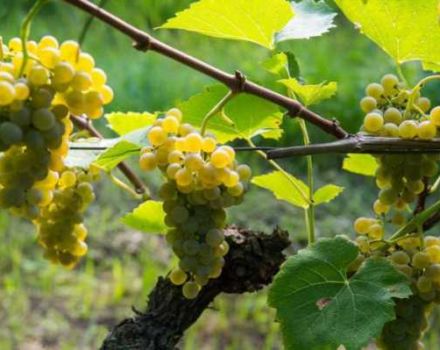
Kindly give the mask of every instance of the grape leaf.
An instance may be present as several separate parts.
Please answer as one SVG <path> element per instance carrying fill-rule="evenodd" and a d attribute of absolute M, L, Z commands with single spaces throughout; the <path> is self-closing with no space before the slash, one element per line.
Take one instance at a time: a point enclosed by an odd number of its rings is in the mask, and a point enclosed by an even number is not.
<path fill-rule="evenodd" d="M 285 75 L 287 66 L 288 64 L 288 60 L 287 56 L 284 52 L 280 52 L 273 55 L 262 63 L 262 67 L 267 71 L 275 75 Z"/>
<path fill-rule="evenodd" d="M 266 189 L 272 192 L 277 199 L 285 201 L 294 206 L 305 208 L 309 206 L 307 202 L 299 192 L 298 189 L 303 193 L 307 195 L 309 190 L 308 186 L 302 181 L 289 174 L 284 174 L 279 171 L 275 171 L 268 174 L 257 176 L 252 179 L 252 183 L 258 186 Z"/>
<path fill-rule="evenodd" d="M 421 1 L 407 0 L 371 0 L 367 2 L 360 0 L 335 0 L 336 3 L 348 18 L 368 37 L 399 63 L 416 60 L 421 61 L 430 68 L 439 68 L 440 60 L 440 32 L 438 7 L 438 0 L 425 0 Z"/>
<path fill-rule="evenodd" d="M 156 119 L 157 115 L 146 112 L 142 113 L 128 112 L 129 113 L 119 112 L 113 112 L 115 113 L 110 113 L 105 116 L 108 122 L 108 127 L 115 131 L 119 135 L 124 135 L 129 133 L 135 130 L 147 127 L 152 125 Z"/>
<path fill-rule="evenodd" d="M 313 197 L 314 199 L 314 204 L 317 205 L 330 202 L 338 196 L 344 191 L 344 188 L 336 185 L 330 184 L 324 186 L 320 188 L 315 192 Z"/>
<path fill-rule="evenodd" d="M 293 11 L 288 1 L 284 0 L 273 0 L 269 1 L 265 0 L 224 0 L 220 1 L 216 0 L 201 0 L 194 3 L 187 9 L 178 13 L 175 17 L 170 19 L 163 25 L 159 28 L 174 29 L 181 29 L 219 38 L 248 41 L 255 43 L 270 49 L 274 47 L 274 34 L 283 28 L 293 16 Z"/>
<path fill-rule="evenodd" d="M 162 202 L 148 200 L 136 208 L 130 213 L 121 218 L 122 223 L 134 229 L 148 233 L 157 234 L 165 234 L 167 230 L 167 227 L 164 222 L 165 214 L 162 207 Z"/>
<path fill-rule="evenodd" d="M 337 89 L 337 83 L 335 82 L 323 83 L 315 85 L 304 85 L 299 82 L 294 77 L 289 79 L 285 79 L 279 80 L 279 83 L 283 84 L 297 96 L 305 106 L 309 106 L 330 98 L 336 93 Z"/>
<path fill-rule="evenodd" d="M 378 165 L 375 159 L 372 155 L 366 154 L 348 154 L 343 163 L 343 169 L 350 172 L 362 175 L 369 176 L 375 176 Z"/>
<path fill-rule="evenodd" d="M 98 158 L 102 151 L 90 150 L 86 150 L 70 149 L 67 156 L 64 161 L 66 167 L 76 167 L 84 169 L 88 169 L 93 162 Z"/>
<path fill-rule="evenodd" d="M 294 10 L 295 15 L 283 29 L 283 30 L 276 35 L 276 41 L 279 42 L 295 39 L 308 39 L 312 37 L 320 36 L 327 32 L 332 28 L 337 27 L 334 23 L 334 19 L 338 13 L 333 12 L 329 6 L 323 1 L 304 0 L 299 3 L 292 2 L 291 4 Z"/>
<path fill-rule="evenodd" d="M 385 323 L 395 318 L 393 298 L 405 298 L 411 295 L 408 278 L 398 271 L 384 258 L 371 258 L 364 262 L 359 270 L 349 279 L 346 274 L 347 268 L 358 255 L 358 248 L 351 242 L 341 237 L 322 239 L 308 248 L 289 258 L 275 278 L 270 288 L 268 298 L 269 304 L 277 310 L 277 317 L 280 322 L 286 350 L 295 349 L 320 350 L 335 349 L 342 344 L 348 350 L 359 350 L 373 338 L 379 335 Z"/>
<path fill-rule="evenodd" d="M 280 127 L 282 120 L 282 114 L 276 106 L 266 101 L 250 95 L 242 94 L 237 96 L 227 104 L 224 110 L 227 117 L 234 122 L 234 125 L 229 125 L 216 115 L 208 124 L 208 130 L 216 135 L 220 143 L 230 142 L 235 139 L 247 139 L 259 135 L 268 138 L 278 139 L 282 133 Z M 182 112 L 184 117 L 184 121 L 190 123 L 196 127 L 200 127 L 205 116 L 226 94 L 228 90 L 223 86 L 216 85 L 205 88 L 204 91 L 179 104 L 178 107 Z"/>
<path fill-rule="evenodd" d="M 285 53 L 287 57 L 288 61 L 288 68 L 290 76 L 294 78 L 299 79 L 300 77 L 300 67 L 297 59 L 294 53 L 290 52 L 291 51 L 286 51 Z"/>
<path fill-rule="evenodd" d="M 122 140 L 99 155 L 99 157 L 92 163 L 106 171 L 110 171 L 114 168 L 120 163 L 127 158 L 134 155 L 138 155 L 140 153 L 140 149 L 139 145 L 130 142 L 125 140 Z"/>

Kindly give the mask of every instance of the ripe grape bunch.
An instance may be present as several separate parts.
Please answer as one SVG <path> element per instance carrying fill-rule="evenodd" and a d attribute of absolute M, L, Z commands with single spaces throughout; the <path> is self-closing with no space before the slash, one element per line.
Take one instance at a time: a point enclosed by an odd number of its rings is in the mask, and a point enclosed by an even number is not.
<path fill-rule="evenodd" d="M 166 239 L 179 259 L 179 267 L 173 270 L 170 275 L 171 282 L 176 285 L 183 285 L 182 294 L 189 299 L 195 298 L 201 289 L 209 280 L 220 276 L 224 262 L 224 257 L 229 249 L 223 233 L 226 222 L 225 208 L 241 203 L 251 174 L 251 169 L 246 165 L 237 165 L 234 148 L 224 145 L 218 145 L 214 136 L 203 136 L 189 124 L 182 122 L 182 113 L 177 109 L 172 109 L 166 113 L 164 118 L 157 120 L 148 133 L 148 139 L 151 146 L 143 149 L 140 159 L 140 167 L 147 172 L 159 167 L 166 177 L 166 181 L 159 190 L 159 195 L 163 202 L 163 207 L 166 213 L 165 222 L 171 229 L 167 233 Z"/>
<path fill-rule="evenodd" d="M 64 161 L 69 149 L 68 141 L 73 129 L 69 114 L 84 115 L 91 119 L 99 118 L 103 113 L 103 105 L 111 102 L 113 95 L 111 88 L 107 86 L 105 72 L 96 67 L 92 56 L 80 50 L 78 43 L 69 40 L 59 44 L 56 38 L 46 35 L 39 42 L 29 41 L 24 44 L 19 38 L 12 38 L 7 45 L 0 44 L 0 151 L 3 152 L 0 158 L 0 208 L 8 209 L 13 213 L 37 223 L 55 200 L 57 189 L 66 169 Z"/>
<path fill-rule="evenodd" d="M 90 171 L 89 173 L 79 169 L 73 168 L 62 172 L 54 190 L 54 196 L 52 202 L 47 206 L 42 209 L 42 213 L 36 220 L 36 224 L 38 232 L 38 240 L 45 250 L 45 257 L 54 263 L 60 263 L 64 266 L 70 268 L 74 267 L 82 256 L 86 254 L 87 250 L 87 246 L 84 241 L 87 236 L 87 230 L 83 223 L 83 214 L 95 198 L 91 182 L 95 180 L 97 175 Z"/>
<path fill-rule="evenodd" d="M 356 242 L 361 253 L 351 268 L 354 272 L 365 259 L 381 256 L 387 258 L 396 268 L 409 277 L 414 294 L 410 299 L 396 300 L 396 319 L 386 324 L 378 341 L 378 347 L 385 350 L 404 349 L 424 349 L 420 339 L 428 325 L 427 320 L 433 303 L 440 303 L 440 239 L 432 236 L 423 237 L 423 232 L 415 232 L 399 238 L 387 240 L 386 231 L 394 226 L 398 228 L 404 226 L 413 211 L 411 207 L 421 193 L 429 188 L 429 179 L 438 174 L 438 162 L 440 158 L 438 154 L 402 154 L 382 155 L 375 155 L 378 166 L 376 173 L 376 183 L 380 191 L 378 197 L 373 206 L 374 217 L 359 217 L 354 223 L 354 230 L 358 235 Z M 366 114 L 362 128 L 362 131 L 374 136 L 397 137 L 407 139 L 429 140 L 437 136 L 437 129 L 440 125 L 440 107 L 431 108 L 430 100 L 420 96 L 419 87 L 408 91 L 395 75 L 387 74 L 382 79 L 381 84 L 375 83 L 368 85 L 366 92 L 367 96 L 361 100 L 361 108 Z"/>

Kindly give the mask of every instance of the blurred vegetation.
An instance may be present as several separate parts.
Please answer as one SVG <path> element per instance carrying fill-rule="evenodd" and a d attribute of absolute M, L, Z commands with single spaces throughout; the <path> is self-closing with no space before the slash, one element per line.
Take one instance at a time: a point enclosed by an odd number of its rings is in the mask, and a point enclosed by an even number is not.
<path fill-rule="evenodd" d="M 138 204 L 104 179 L 97 187 L 98 200 L 88 215 L 90 253 L 75 271 L 66 271 L 45 261 L 36 243 L 32 227 L 0 212 L 0 349 L 8 350 L 69 349 L 97 349 L 110 326 L 131 314 L 131 305 L 141 309 L 158 276 L 166 272 L 173 260 L 162 238 L 128 230 L 119 223 L 118 218 Z M 206 85 L 216 83 L 202 75 L 154 53 L 143 54 L 132 50 L 130 40 L 95 20 L 82 47 L 94 55 L 99 66 L 106 70 L 117 97 L 107 111 L 149 111 L 164 110 L 200 91 Z M 316 107 L 316 111 L 329 118 L 337 117 L 348 130 L 354 132 L 359 128 L 362 116 L 358 107 L 358 101 L 367 83 L 394 69 L 391 60 L 370 41 L 362 36 L 341 16 L 337 17 L 338 28 L 320 38 L 282 44 L 279 49 L 293 51 L 298 58 L 302 75 L 307 82 L 338 81 L 339 91 L 335 98 Z M 220 297 L 186 335 L 182 345 L 182 349 L 280 349 L 280 337 L 272 310 L 267 308 L 264 291 L 253 295 Z M 317 208 L 317 233 L 321 236 L 351 233 L 351 223 L 354 218 L 369 211 L 375 193 L 372 180 L 344 173 L 340 170 L 341 156 L 316 158 L 317 185 L 334 182 L 347 189 L 333 204 Z M 237 69 L 262 84 L 274 86 L 272 78 L 256 64 L 269 57 L 270 52 L 251 44 L 211 39 L 186 32 L 156 30 L 155 35 L 162 40 L 221 68 L 231 72 Z M 303 212 L 273 199 L 269 193 L 254 188 L 247 197 L 242 207 L 230 212 L 231 222 L 268 232 L 277 225 L 290 231 L 294 239 L 305 239 Z M 140 28 L 152 31 L 176 12 L 188 6 L 190 0 L 133 0 L 129 1 L 109 1 L 107 8 Z M 50 33 L 61 39 L 77 39 L 88 16 L 57 0 L 47 5 L 33 24 L 32 35 L 34 39 Z M 34 1 L 28 0 L 0 0 L 0 34 L 6 40 L 18 34 L 20 22 Z M 300 142 L 296 121 L 284 122 L 285 132 L 280 144 L 289 145 Z M 304 160 L 282 160 L 281 164 L 298 176 L 304 175 Z M 417 64 L 409 64 L 404 67 L 409 79 L 414 82 L 422 74 Z M 254 155 L 245 155 L 257 173 L 270 170 Z M 428 95 L 439 103 L 438 84 L 427 87 Z M 324 142 L 329 138 L 313 128 L 312 137 L 315 142 Z M 426 349 L 436 349 L 429 344 L 438 344 L 437 334 L 433 333 Z M 155 189 L 158 181 L 155 177 L 144 179 Z M 111 134 L 103 125 L 99 125 L 107 135 Z"/>

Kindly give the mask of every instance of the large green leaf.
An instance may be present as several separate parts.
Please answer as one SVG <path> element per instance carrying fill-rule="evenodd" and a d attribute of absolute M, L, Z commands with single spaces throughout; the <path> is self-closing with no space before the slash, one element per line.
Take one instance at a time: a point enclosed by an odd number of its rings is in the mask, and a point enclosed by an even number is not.
<path fill-rule="evenodd" d="M 259 135 L 269 138 L 280 138 L 282 131 L 280 125 L 282 121 L 282 114 L 275 105 L 266 101 L 250 95 L 242 94 L 237 96 L 226 105 L 225 112 L 228 118 L 234 122 L 234 125 L 229 125 L 218 116 L 212 118 L 208 125 L 208 130 L 214 133 L 220 142 L 224 143 L 236 139 L 247 139 Z M 178 105 L 183 113 L 184 121 L 190 123 L 195 126 L 200 127 L 205 116 L 226 94 L 228 90 L 223 86 L 215 85 L 206 88 L 203 92 L 194 96 Z"/>
<path fill-rule="evenodd" d="M 136 208 L 130 213 L 124 216 L 121 220 L 123 223 L 132 228 L 138 230 L 148 233 L 157 234 L 162 234 L 166 233 L 167 227 L 164 222 L 165 214 L 162 207 L 162 202 L 148 200 Z"/>
<path fill-rule="evenodd" d="M 287 55 L 283 52 L 281 52 L 273 55 L 269 58 L 262 62 L 262 67 L 269 72 L 275 75 L 278 75 L 285 76 L 287 72 L 288 63 L 288 59 Z"/>
<path fill-rule="evenodd" d="M 312 37 L 320 36 L 327 32 L 332 28 L 336 27 L 333 21 L 337 13 L 333 12 L 331 8 L 323 1 L 305 0 L 298 3 L 292 2 L 295 15 L 281 32 L 276 35 L 276 41 L 278 42 L 295 39 L 308 39 Z"/>
<path fill-rule="evenodd" d="M 293 15 L 292 9 L 288 1 L 284 0 L 220 0 L 201 0 L 194 3 L 187 9 L 181 12 L 177 13 L 176 17 L 170 19 L 160 28 L 177 29 L 182 29 L 220 38 L 248 41 L 261 45 L 270 49 L 273 48 L 274 40 L 274 34 L 282 29 L 289 21 Z"/>
<path fill-rule="evenodd" d="M 252 183 L 258 186 L 266 189 L 273 193 L 276 198 L 287 202 L 292 205 L 305 208 L 309 206 L 307 202 L 300 193 L 300 191 L 307 196 L 309 189 L 307 185 L 302 181 L 289 174 L 285 174 L 279 171 L 275 171 L 268 174 L 257 176 L 252 179 Z"/>
<path fill-rule="evenodd" d="M 278 81 L 284 85 L 298 97 L 305 106 L 309 106 L 330 98 L 336 93 L 337 89 L 337 83 L 335 82 L 324 83 L 312 85 L 304 85 L 294 78 L 284 79 Z"/>
<path fill-rule="evenodd" d="M 108 122 L 108 127 L 120 135 L 124 135 L 129 133 L 135 130 L 147 127 L 152 125 L 156 119 L 157 115 L 146 112 L 142 113 L 130 112 L 125 113 L 123 112 L 113 112 L 115 113 L 110 113 L 105 116 Z"/>
<path fill-rule="evenodd" d="M 363 33 L 377 44 L 386 52 L 399 63 L 415 60 L 420 60 L 431 68 L 439 68 L 440 60 L 440 35 L 439 16 L 437 8 L 439 0 L 371 0 L 367 1 L 359 0 L 334 0 L 344 13 Z"/>
<path fill-rule="evenodd" d="M 378 167 L 376 160 L 372 155 L 366 154 L 348 154 L 343 163 L 343 169 L 350 172 L 362 175 L 369 176 L 375 176 L 376 171 Z"/>
<path fill-rule="evenodd" d="M 336 198 L 340 194 L 344 191 L 344 188 L 336 185 L 330 184 L 322 187 L 317 190 L 314 194 L 314 204 L 317 205 L 330 202 Z"/>
<path fill-rule="evenodd" d="M 358 248 L 351 242 L 341 237 L 330 239 L 324 239 L 301 251 L 295 256 L 290 257 L 276 277 L 269 291 L 269 304 L 277 310 L 277 317 L 281 324 L 286 350 L 334 350 L 343 344 L 346 350 L 359 350 L 373 338 L 379 335 L 385 323 L 395 318 L 393 298 L 405 298 L 411 295 L 408 279 L 399 272 L 384 258 L 369 258 L 351 278 L 347 278 L 347 267 L 354 261 L 358 254 Z"/>

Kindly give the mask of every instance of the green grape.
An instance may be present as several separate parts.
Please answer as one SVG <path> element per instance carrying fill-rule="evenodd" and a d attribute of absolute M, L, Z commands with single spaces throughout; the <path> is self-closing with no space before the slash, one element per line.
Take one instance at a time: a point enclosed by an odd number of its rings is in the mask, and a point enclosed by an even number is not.
<path fill-rule="evenodd" d="M 210 201 L 220 198 L 221 194 L 221 191 L 219 187 L 215 187 L 213 188 L 204 190 L 203 193 L 204 198 Z"/>
<path fill-rule="evenodd" d="M 432 281 L 428 278 L 425 276 L 420 276 L 417 281 L 416 284 L 417 288 L 420 293 L 429 293 L 432 289 Z"/>
<path fill-rule="evenodd" d="M 175 198 L 177 193 L 176 190 L 177 190 L 174 184 L 167 182 L 162 185 L 159 190 L 159 196 L 162 200 L 167 201 Z"/>
<path fill-rule="evenodd" d="M 143 153 L 139 160 L 139 164 L 140 168 L 144 171 L 149 171 L 154 170 L 157 166 L 157 159 L 155 154 L 153 153 Z"/>
<path fill-rule="evenodd" d="M 29 108 L 25 107 L 21 109 L 10 114 L 10 120 L 15 124 L 21 127 L 27 126 L 30 125 L 31 121 L 31 111 Z"/>
<path fill-rule="evenodd" d="M 224 240 L 224 235 L 222 230 L 216 229 L 212 229 L 208 231 L 205 238 L 206 243 L 210 246 L 214 248 L 221 244 Z"/>
<path fill-rule="evenodd" d="M 187 282 L 183 285 L 182 292 L 183 296 L 188 299 L 195 299 L 199 293 L 201 289 L 200 284 L 199 286 L 196 282 L 190 281 L 188 282 Z"/>
<path fill-rule="evenodd" d="M 241 181 L 247 181 L 251 178 L 252 174 L 252 170 L 251 169 L 248 165 L 242 164 L 238 166 L 237 166 L 236 170 L 239 175 Z"/>
<path fill-rule="evenodd" d="M 51 111 L 47 109 L 43 108 L 42 109 L 38 109 L 33 112 L 32 115 L 32 123 L 35 127 L 35 128 L 39 130 L 44 131 L 51 129 L 55 124 L 55 117 Z"/>
<path fill-rule="evenodd" d="M 32 149 L 42 149 L 44 146 L 44 141 L 43 137 L 41 133 L 35 130 L 29 129 L 24 136 L 24 141 L 26 145 Z"/>
<path fill-rule="evenodd" d="M 61 120 L 69 116 L 69 112 L 68 108 L 64 105 L 56 105 L 52 107 L 51 111 L 58 120 Z"/>
<path fill-rule="evenodd" d="M 424 97 L 420 97 L 417 101 L 416 103 L 419 108 L 425 113 L 428 112 L 431 106 L 431 102 L 429 98 Z"/>
<path fill-rule="evenodd" d="M 53 91 L 47 87 L 41 87 L 33 92 L 31 96 L 32 101 L 31 103 L 33 108 L 36 109 L 45 108 L 49 108 L 53 99 L 54 95 Z"/>
<path fill-rule="evenodd" d="M 183 206 L 180 206 L 180 205 L 173 208 L 170 214 L 173 221 L 174 222 L 179 224 L 183 223 L 188 220 L 189 216 L 189 213 L 187 209 Z"/>
<path fill-rule="evenodd" d="M 422 180 L 418 180 L 416 181 L 408 181 L 406 184 L 407 189 L 412 192 L 415 194 L 420 194 L 425 189 L 425 185 L 423 181 Z"/>
<path fill-rule="evenodd" d="M 181 285 L 185 283 L 187 279 L 187 274 L 182 270 L 177 268 L 171 272 L 169 277 L 171 282 L 175 285 Z"/>
<path fill-rule="evenodd" d="M 392 188 L 388 188 L 381 190 L 379 194 L 379 199 L 383 204 L 387 205 L 391 205 L 395 203 L 398 197 L 398 192 L 397 192 Z"/>
<path fill-rule="evenodd" d="M 183 246 L 183 252 L 186 254 L 184 255 L 192 256 L 197 255 L 198 251 L 199 253 L 200 245 L 196 240 L 191 239 L 189 240 L 184 241 Z"/>
<path fill-rule="evenodd" d="M 395 263 L 398 264 L 403 264 L 401 265 L 409 264 L 410 262 L 410 258 L 409 256 L 406 252 L 402 251 L 396 251 L 392 253 L 389 258 Z"/>
<path fill-rule="evenodd" d="M 432 177 L 436 175 L 438 173 L 439 169 L 437 162 L 429 160 L 430 159 L 423 159 L 421 165 L 421 171 L 423 175 L 424 176 L 428 177 Z"/>
<path fill-rule="evenodd" d="M 430 258 L 428 254 L 424 252 L 417 252 L 417 253 L 413 255 L 411 265 L 412 263 L 412 266 L 418 269 L 424 269 L 430 266 L 431 265 Z"/>
<path fill-rule="evenodd" d="M 0 138 L 3 143 L 7 145 L 17 144 L 21 141 L 23 137 L 23 133 L 20 127 L 15 124 L 11 122 L 5 122 L 0 125 Z"/>

